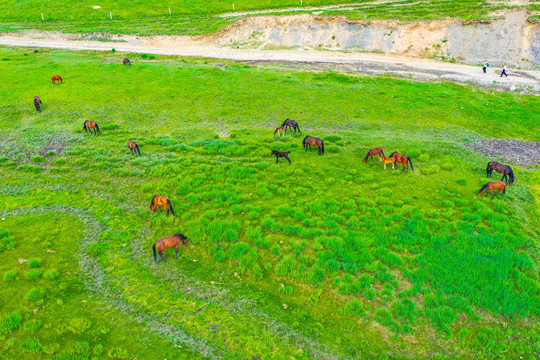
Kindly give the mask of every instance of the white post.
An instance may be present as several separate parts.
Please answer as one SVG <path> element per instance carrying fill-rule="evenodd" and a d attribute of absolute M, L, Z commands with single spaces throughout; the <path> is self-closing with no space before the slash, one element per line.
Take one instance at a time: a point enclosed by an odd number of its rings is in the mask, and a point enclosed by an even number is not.
<path fill-rule="evenodd" d="M 113 20 L 112 11 L 110 11 L 110 16 L 111 20 Z"/>
<path fill-rule="evenodd" d="M 303 0 L 301 0 L 301 6 L 303 6 Z"/>
<path fill-rule="evenodd" d="M 235 11 L 235 6 L 233 1 L 233 11 Z"/>
<path fill-rule="evenodd" d="M 171 8 L 169 6 L 169 15 L 171 15 Z"/>
<path fill-rule="evenodd" d="M 44 17 L 42 12 L 41 15 L 42 19 L 44 22 Z"/>

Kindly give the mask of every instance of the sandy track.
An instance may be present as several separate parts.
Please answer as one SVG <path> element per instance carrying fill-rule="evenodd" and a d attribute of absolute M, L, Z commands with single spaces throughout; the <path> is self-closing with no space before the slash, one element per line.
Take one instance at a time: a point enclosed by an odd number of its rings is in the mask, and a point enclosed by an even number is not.
<path fill-rule="evenodd" d="M 75 40 L 81 35 L 50 32 L 22 32 L 18 33 L 7 33 L 0 36 L 0 45 L 19 47 L 39 47 L 61 49 L 110 51 L 113 47 L 116 51 L 154 54 L 229 59 L 242 61 L 298 63 L 321 64 L 326 69 L 333 68 L 339 71 L 350 71 L 366 74 L 399 76 L 418 81 L 449 81 L 530 93 L 540 94 L 540 71 L 508 70 L 509 78 L 501 78 L 499 69 L 489 68 L 488 74 L 483 74 L 480 67 L 442 62 L 428 59 L 369 53 L 347 53 L 335 51 L 300 50 L 265 50 L 218 47 L 203 38 L 195 38 L 179 36 L 164 36 L 142 37 L 122 35 L 114 35 L 111 42 L 99 41 Z"/>

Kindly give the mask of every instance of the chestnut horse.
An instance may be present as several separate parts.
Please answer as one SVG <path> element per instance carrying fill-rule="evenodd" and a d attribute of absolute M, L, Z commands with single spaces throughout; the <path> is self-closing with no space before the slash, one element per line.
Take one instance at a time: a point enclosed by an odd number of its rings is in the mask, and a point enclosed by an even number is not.
<path fill-rule="evenodd" d="M 85 121 L 83 125 L 83 130 L 86 132 L 90 130 L 90 133 L 92 133 L 92 129 L 94 130 L 94 134 L 96 134 L 96 135 L 101 132 L 97 123 L 98 122 L 92 121 Z"/>
<path fill-rule="evenodd" d="M 42 102 L 38 96 L 35 96 L 33 101 L 36 109 L 38 111 L 36 112 L 41 112 L 41 109 L 40 104 L 42 104 Z"/>
<path fill-rule="evenodd" d="M 131 66 L 130 60 L 127 58 L 123 58 L 123 65 L 127 65 Z"/>
<path fill-rule="evenodd" d="M 276 134 L 280 133 L 280 136 L 283 136 L 285 134 L 285 130 L 284 126 L 281 126 L 277 128 L 274 133 L 274 136 L 276 136 Z"/>
<path fill-rule="evenodd" d="M 155 195 L 152 199 L 150 206 L 151 212 L 152 213 L 154 213 L 157 206 L 163 206 L 167 213 L 167 218 L 169 215 L 169 209 L 173 216 L 175 216 L 174 209 L 173 211 L 172 205 L 169 198 L 166 196 Z"/>
<path fill-rule="evenodd" d="M 495 161 L 494 161 L 487 163 L 486 174 L 487 172 L 487 177 L 492 178 L 492 173 L 494 170 L 498 172 L 503 174 L 501 181 L 505 180 L 507 184 L 512 185 L 514 182 L 514 175 L 513 171 L 510 166 L 499 163 Z"/>
<path fill-rule="evenodd" d="M 60 83 L 64 81 L 63 80 L 61 76 L 59 75 L 53 75 L 51 78 L 53 86 L 54 85 L 58 84 L 56 82 Z"/>
<path fill-rule="evenodd" d="M 407 170 L 408 172 L 409 164 L 413 173 L 414 171 L 413 164 L 411 160 L 407 155 L 400 154 L 397 152 L 393 152 L 390 157 L 392 157 L 397 161 L 395 162 L 400 163 L 403 165 L 403 169 L 402 172 L 406 171 L 405 170 L 406 165 L 407 166 Z"/>
<path fill-rule="evenodd" d="M 306 151 L 307 151 L 309 145 L 309 149 L 311 152 L 311 146 L 318 146 L 318 154 L 320 155 L 324 155 L 324 143 L 321 138 L 316 137 L 306 136 L 303 140 L 302 144 Z"/>
<path fill-rule="evenodd" d="M 285 129 L 286 131 L 288 127 L 289 131 L 293 131 L 290 129 L 293 128 L 296 134 L 297 129 L 299 133 L 301 133 L 298 122 L 294 120 L 287 118 L 282 125 Z"/>
<path fill-rule="evenodd" d="M 128 143 L 128 147 L 133 155 L 135 153 L 138 153 L 140 157 L 141 155 L 138 143 L 132 140 L 129 140 Z"/>
<path fill-rule="evenodd" d="M 494 197 L 497 194 L 502 191 L 503 195 L 505 194 L 506 184 L 505 182 L 501 181 L 497 181 L 495 182 L 489 182 L 482 187 L 479 191 L 478 195 L 482 195 L 485 190 L 490 191 L 492 195 L 491 201 Z M 493 190 L 497 190 L 497 191 L 494 195 Z M 487 197 L 487 193 L 486 191 L 486 195 Z"/>
<path fill-rule="evenodd" d="M 175 247 L 175 262 L 177 259 L 177 257 L 180 243 L 183 243 L 186 247 L 188 244 L 188 238 L 181 234 L 177 234 L 170 236 L 159 239 L 156 243 L 154 243 L 152 247 L 155 264 L 157 264 L 157 258 L 156 249 L 158 250 L 162 261 L 167 262 L 164 257 L 164 250 L 170 248 Z"/>
<path fill-rule="evenodd" d="M 391 157 L 387 158 L 382 155 L 380 155 L 380 162 L 381 160 L 384 164 L 384 171 L 386 168 L 386 164 L 391 163 L 392 165 L 392 170 L 396 169 L 395 168 L 395 162 L 396 162 L 395 158 Z"/>
<path fill-rule="evenodd" d="M 377 147 L 377 148 L 370 149 L 367 153 L 366 157 L 364 159 L 364 164 L 366 163 L 369 157 L 371 157 L 372 162 L 373 160 L 373 156 L 379 155 L 380 153 L 384 157 L 385 155 L 382 148 L 381 147 Z"/>
<path fill-rule="evenodd" d="M 276 157 L 276 164 L 278 163 L 278 159 L 281 157 L 282 157 L 289 161 L 289 165 L 291 165 L 291 161 L 288 155 L 291 152 L 280 152 L 276 150 L 271 150 L 271 155 L 275 155 Z"/>

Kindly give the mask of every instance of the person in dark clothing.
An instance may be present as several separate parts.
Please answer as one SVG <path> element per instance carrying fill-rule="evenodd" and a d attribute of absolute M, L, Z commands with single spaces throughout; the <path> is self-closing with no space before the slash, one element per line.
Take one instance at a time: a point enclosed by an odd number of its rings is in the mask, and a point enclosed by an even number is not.
<path fill-rule="evenodd" d="M 503 69 L 501 74 L 501 78 L 504 74 L 507 78 L 508 77 L 507 72 L 506 73 L 507 68 L 506 64 L 504 64 Z"/>
<path fill-rule="evenodd" d="M 483 65 L 483 72 L 485 73 L 487 72 L 487 68 L 489 65 L 486 59 Z"/>

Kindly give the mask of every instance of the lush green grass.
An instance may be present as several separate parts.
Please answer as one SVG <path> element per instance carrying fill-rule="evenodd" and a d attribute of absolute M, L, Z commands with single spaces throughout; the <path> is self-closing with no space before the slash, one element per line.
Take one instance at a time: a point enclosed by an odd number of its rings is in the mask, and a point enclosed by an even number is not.
<path fill-rule="evenodd" d="M 114 33 L 123 33 L 147 35 L 167 34 L 186 35 L 195 35 L 212 33 L 238 20 L 240 17 L 218 18 L 214 15 L 233 11 L 232 3 L 238 12 L 243 11 L 269 9 L 277 9 L 300 6 L 300 0 L 276 0 L 268 1 L 258 0 L 212 1 L 194 0 L 174 0 L 167 2 L 152 0 L 129 1 L 129 3 L 107 0 L 98 2 L 102 9 L 92 9 L 93 3 L 74 1 L 31 1 L 9 0 L 0 4 L 0 31 L 28 29 L 55 30 L 69 32 L 87 32 L 104 31 Z M 435 0 L 427 1 L 406 0 L 396 3 L 392 3 L 353 7 L 345 11 L 327 11 L 323 15 L 344 15 L 352 19 L 387 19 L 408 21 L 453 18 L 461 18 L 466 20 L 487 19 L 490 12 L 504 6 L 491 4 L 484 0 Z M 371 1 L 337 0 L 305 0 L 302 5 L 306 7 L 327 5 L 368 3 Z M 111 11 L 114 20 L 109 19 Z M 168 12 L 171 7 L 171 16 Z M 40 17 L 42 13 L 45 20 Z"/>
<path fill-rule="evenodd" d="M 475 195 L 485 180 L 485 157 L 458 144 L 484 134 L 538 140 L 539 103 L 535 97 L 487 92 L 451 84 L 421 84 L 386 78 L 355 77 L 338 74 L 271 70 L 227 62 L 169 58 L 145 61 L 134 58 L 132 68 L 121 66 L 122 55 L 5 49 L 0 50 L 9 91 L 0 93 L 0 165 L 3 177 L 0 243 L 2 299 L 21 298 L 21 302 L 0 301 L 0 329 L 7 344 L 0 355 L 14 359 L 34 352 L 43 359 L 79 351 L 80 358 L 102 348 L 91 358 L 194 358 L 196 353 L 212 358 L 329 358 L 334 355 L 367 358 L 423 357 L 433 353 L 479 358 L 539 356 L 538 218 L 533 215 L 539 208 L 535 184 L 540 171 L 514 167 L 517 179 L 504 198 L 492 200 Z M 380 162 L 361 163 L 366 150 L 375 146 L 410 154 L 416 173 L 383 170 Z M 165 253 L 168 262 L 154 266 L 150 248 L 157 238 L 179 232 L 189 236 L 190 246 L 181 248 L 177 263 L 171 250 Z M 157 193 L 170 196 L 178 217 L 168 219 L 163 212 L 149 213 L 150 198 Z M 303 134 L 274 138 L 272 132 L 287 116 L 299 120 Z M 325 157 L 301 149 L 302 135 L 322 136 L 326 143 Z M 104 134 L 96 137 L 82 132 L 83 120 L 97 120 Z M 291 151 L 292 166 L 270 158 L 270 149 Z M 138 140 L 143 157 L 132 156 L 127 149 L 127 139 Z M 48 82 L 52 73 L 60 73 L 66 81 L 55 88 Z M 36 113 L 31 103 L 36 94 L 43 99 L 43 114 Z M 18 258 L 33 260 L 19 265 Z"/>

